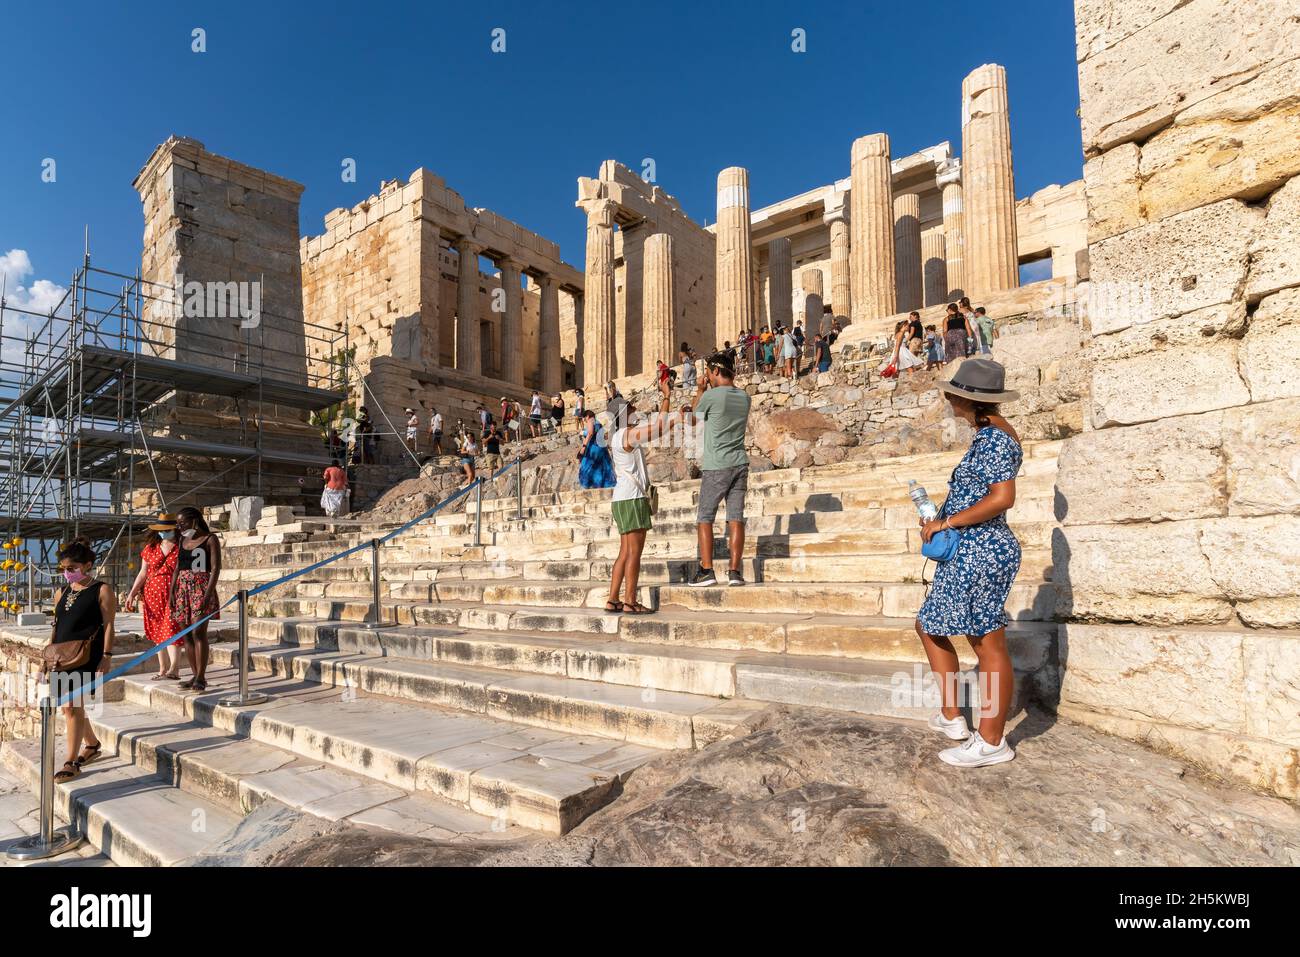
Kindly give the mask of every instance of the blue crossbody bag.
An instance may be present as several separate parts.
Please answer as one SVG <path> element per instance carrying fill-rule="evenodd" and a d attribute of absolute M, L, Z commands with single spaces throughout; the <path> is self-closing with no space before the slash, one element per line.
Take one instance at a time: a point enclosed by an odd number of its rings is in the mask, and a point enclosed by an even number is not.
<path fill-rule="evenodd" d="M 958 548 L 960 541 L 960 534 L 956 530 L 944 529 L 934 534 L 928 543 L 923 543 L 921 551 L 924 557 L 937 562 L 945 562 L 953 558 Z"/>

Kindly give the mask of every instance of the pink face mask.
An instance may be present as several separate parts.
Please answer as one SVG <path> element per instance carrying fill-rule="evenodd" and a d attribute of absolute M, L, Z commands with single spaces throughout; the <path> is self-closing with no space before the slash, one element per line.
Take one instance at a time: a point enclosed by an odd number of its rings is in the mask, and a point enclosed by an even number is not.
<path fill-rule="evenodd" d="M 75 584 L 84 581 L 87 577 L 85 573 L 76 569 L 70 569 L 63 572 L 66 581 L 71 584 Z"/>

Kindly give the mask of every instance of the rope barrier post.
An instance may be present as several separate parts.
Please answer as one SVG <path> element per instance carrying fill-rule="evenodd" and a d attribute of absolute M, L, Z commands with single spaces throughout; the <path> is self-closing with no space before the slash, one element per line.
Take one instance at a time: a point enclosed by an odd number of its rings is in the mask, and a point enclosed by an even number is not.
<path fill-rule="evenodd" d="M 362 627 L 369 630 L 373 630 L 388 627 L 384 622 L 380 588 L 380 567 L 379 556 L 380 540 L 376 538 L 370 541 L 371 553 L 372 607 L 372 612 Z"/>
<path fill-rule="evenodd" d="M 260 692 L 250 692 L 248 688 L 249 658 L 250 660 L 247 623 L 247 609 L 248 593 L 246 589 L 242 589 L 238 592 L 239 612 L 239 687 L 238 694 L 220 699 L 219 704 L 225 707 L 243 707 L 267 702 L 270 698 L 267 694 Z"/>
<path fill-rule="evenodd" d="M 480 547 L 482 543 L 482 518 L 483 508 L 482 489 L 483 485 L 481 477 L 477 483 L 476 491 L 475 524 L 473 547 Z"/>
<path fill-rule="evenodd" d="M 8 858 L 21 861 L 40 860 L 56 856 L 78 847 L 84 841 L 84 836 L 74 832 L 70 826 L 56 829 L 54 825 L 54 766 L 56 741 L 55 704 L 47 693 L 41 700 L 40 832 L 14 844 L 7 851 Z"/>
<path fill-rule="evenodd" d="M 517 496 L 517 518 L 521 523 L 524 521 L 523 498 L 522 459 L 517 457 L 516 462 Z"/>

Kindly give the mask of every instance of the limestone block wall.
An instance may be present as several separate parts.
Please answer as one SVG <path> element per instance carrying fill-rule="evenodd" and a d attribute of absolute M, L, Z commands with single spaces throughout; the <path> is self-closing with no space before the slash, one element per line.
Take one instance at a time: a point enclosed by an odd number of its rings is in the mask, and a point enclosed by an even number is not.
<path fill-rule="evenodd" d="M 1072 278 L 1076 276 L 1078 254 L 1087 248 L 1088 223 L 1086 199 L 1083 180 L 1077 180 L 1064 186 L 1056 185 L 1048 186 L 1017 202 L 1016 211 L 1018 256 L 1021 263 L 1046 256 L 1051 256 L 1051 277 L 1056 278 Z"/>
<path fill-rule="evenodd" d="M 297 252 L 300 184 L 208 151 L 200 141 L 173 136 L 157 147 L 133 183 L 141 199 L 145 221 L 141 268 L 142 279 L 154 284 L 159 299 L 143 318 L 143 329 L 155 353 L 198 364 L 229 369 L 241 360 L 270 369 L 290 380 L 306 382 L 306 364 L 301 291 L 302 274 Z M 251 316 L 231 315 L 235 303 L 223 292 L 227 288 L 237 291 Z M 191 308 L 190 283 L 204 284 L 203 305 Z M 180 311 L 173 309 L 174 291 L 179 278 L 184 281 Z M 220 302 L 208 297 L 219 289 L 223 290 Z M 259 314 L 251 318 L 254 303 Z"/>
<path fill-rule="evenodd" d="M 1076 0 L 1089 253 L 1088 311 L 1093 362 L 1085 431 L 1067 442 L 1058 465 L 1058 514 L 1064 525 L 1053 550 L 1064 625 L 1062 715 L 1160 747 L 1291 798 L 1300 795 L 1300 406 L 1300 97 L 1300 16 L 1291 0 L 1161 0 Z"/>

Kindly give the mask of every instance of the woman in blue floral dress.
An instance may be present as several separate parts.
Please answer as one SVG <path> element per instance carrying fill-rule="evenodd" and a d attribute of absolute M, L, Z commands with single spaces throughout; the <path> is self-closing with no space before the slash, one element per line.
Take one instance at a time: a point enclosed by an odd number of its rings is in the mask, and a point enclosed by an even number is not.
<path fill-rule="evenodd" d="M 962 362 L 950 381 L 941 384 L 956 417 L 966 420 L 977 429 L 971 445 L 951 475 L 948 495 L 936 519 L 922 522 L 922 536 L 927 543 L 941 529 L 957 529 L 961 541 L 952 559 L 939 563 L 928 596 L 917 614 L 916 627 L 942 695 L 941 711 L 930 718 L 930 728 L 965 744 L 940 753 L 941 760 L 960 767 L 979 767 L 1011 761 L 1015 754 L 1005 739 L 1004 730 L 1014 686 L 1014 676 L 1006 642 L 1006 600 L 1021 563 L 1021 549 L 1005 518 L 1015 499 L 1015 480 L 1023 458 L 1017 433 L 1000 413 L 998 403 L 1016 400 L 1018 393 L 1004 389 L 1004 367 L 989 359 L 969 359 Z M 955 635 L 967 635 L 978 659 L 980 682 L 980 719 L 974 736 L 968 730 L 957 701 L 958 658 L 951 639 Z"/>

